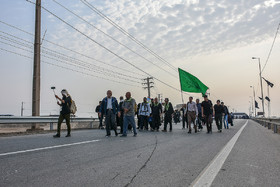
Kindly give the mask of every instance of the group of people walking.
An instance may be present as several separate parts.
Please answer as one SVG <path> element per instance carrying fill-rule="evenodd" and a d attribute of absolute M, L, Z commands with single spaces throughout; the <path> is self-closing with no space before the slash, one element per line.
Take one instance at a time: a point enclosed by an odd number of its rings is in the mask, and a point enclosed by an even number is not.
<path fill-rule="evenodd" d="M 116 98 L 112 96 L 112 91 L 108 89 L 107 95 L 99 104 L 96 108 L 96 111 L 99 115 L 100 125 L 99 123 L 99 128 L 103 128 L 102 123 L 104 115 L 105 117 L 106 135 L 107 137 L 111 135 L 110 131 L 113 130 L 118 137 L 117 126 L 120 126 L 120 133 L 122 137 L 127 136 L 127 130 L 133 130 L 135 137 L 137 134 L 137 129 L 140 131 L 146 130 L 159 131 L 161 125 L 163 120 L 163 128 L 162 132 L 167 132 L 167 128 L 169 125 L 169 131 L 172 131 L 172 121 L 174 116 L 174 123 L 179 116 L 182 112 L 182 120 L 183 130 L 186 126 L 189 130 L 188 133 L 192 133 L 192 124 L 195 133 L 202 130 L 204 124 L 207 128 L 207 133 L 212 133 L 212 128 L 213 118 L 215 119 L 218 130 L 218 132 L 222 132 L 222 122 L 227 130 L 229 122 L 233 125 L 231 116 L 227 108 L 224 103 L 217 99 L 217 104 L 213 105 L 206 94 L 204 100 L 201 104 L 199 99 L 196 99 L 196 102 L 193 101 L 193 97 L 189 97 L 189 101 L 179 110 L 174 111 L 172 104 L 167 97 L 162 104 L 158 101 L 158 98 L 151 99 L 149 103 L 146 97 L 144 97 L 142 102 L 137 105 L 135 101 L 131 96 L 130 92 L 126 93 L 126 97 L 125 101 L 121 95 L 119 104 Z M 136 128 L 135 115 L 137 116 L 138 122 Z M 127 107 L 129 104 L 129 115 L 127 112 Z"/>
<path fill-rule="evenodd" d="M 189 97 L 189 101 L 183 105 L 181 109 L 175 112 L 172 104 L 167 97 L 162 104 L 158 101 L 158 98 L 151 99 L 150 103 L 145 96 L 142 102 L 137 105 L 135 99 L 132 98 L 130 92 L 126 92 L 125 99 L 121 96 L 119 104 L 116 98 L 112 96 L 112 91 L 108 89 L 107 95 L 99 104 L 95 110 L 98 114 L 99 120 L 99 128 L 104 129 L 103 124 L 103 118 L 105 118 L 106 137 L 111 137 L 111 130 L 113 130 L 116 136 L 122 133 L 121 137 L 126 137 L 128 130 L 133 130 L 133 136 L 137 136 L 137 128 L 139 131 L 148 130 L 150 125 L 150 131 L 159 131 L 162 121 L 162 115 L 164 124 L 162 132 L 167 132 L 167 128 L 169 124 L 169 131 L 172 131 L 172 120 L 175 115 L 182 113 L 182 120 L 183 130 L 186 126 L 189 130 L 188 133 L 192 133 L 192 124 L 195 133 L 202 130 L 204 124 L 207 128 L 207 133 L 212 133 L 212 128 L 213 118 L 215 119 L 218 130 L 218 132 L 222 132 L 222 123 L 224 123 L 224 128 L 229 129 L 229 122 L 233 127 L 232 117 L 229 113 L 228 108 L 219 99 L 213 107 L 212 101 L 208 99 L 207 95 L 204 95 L 204 100 L 201 104 L 197 98 L 195 103 L 193 97 Z M 71 137 L 70 112 L 71 114 L 70 108 L 72 99 L 66 90 L 61 90 L 62 98 L 56 95 L 55 96 L 57 100 L 57 104 L 61 106 L 61 110 L 58 122 L 57 134 L 53 137 L 60 137 L 61 124 L 65 118 L 67 126 L 67 137 Z M 137 116 L 138 122 L 136 128 L 135 115 Z M 117 131 L 117 125 L 120 126 L 120 132 Z"/>

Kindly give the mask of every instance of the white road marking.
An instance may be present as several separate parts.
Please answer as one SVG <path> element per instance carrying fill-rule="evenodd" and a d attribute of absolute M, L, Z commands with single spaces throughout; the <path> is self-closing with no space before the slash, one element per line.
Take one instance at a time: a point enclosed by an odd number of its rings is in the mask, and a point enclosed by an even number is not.
<path fill-rule="evenodd" d="M 101 141 L 99 140 L 91 140 L 89 141 L 78 142 L 76 143 L 66 144 L 53 146 L 45 147 L 32 149 L 19 151 L 13 152 L 1 153 L 0 156 L 4 156 L 11 155 L 19 154 L 23 153 L 32 152 L 44 150 L 52 149 L 56 148 L 67 147 L 71 146 L 76 145 L 86 144 Z"/>
<path fill-rule="evenodd" d="M 222 167 L 224 163 L 231 151 L 239 137 L 243 130 L 246 126 L 248 123 L 248 119 L 246 122 L 233 137 L 208 165 L 194 181 L 191 185 L 191 186 L 196 187 L 206 187 L 211 186 L 211 185 L 215 178 L 218 173 Z"/>

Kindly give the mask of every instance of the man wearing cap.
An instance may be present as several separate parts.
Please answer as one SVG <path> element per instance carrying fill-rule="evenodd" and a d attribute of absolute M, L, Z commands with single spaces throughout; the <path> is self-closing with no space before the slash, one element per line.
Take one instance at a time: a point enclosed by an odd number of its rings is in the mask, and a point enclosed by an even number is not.
<path fill-rule="evenodd" d="M 66 137 L 70 137 L 71 135 L 70 115 L 71 111 L 70 112 L 71 102 L 71 98 L 67 91 L 68 90 L 63 89 L 61 92 L 62 96 L 62 98 L 56 95 L 54 96 L 60 101 L 57 101 L 57 103 L 60 107 L 61 105 L 60 117 L 59 115 L 57 130 L 57 134 L 52 137 L 57 138 L 61 137 L 60 136 L 61 129 L 61 125 L 64 119 L 65 119 L 67 127 L 67 133 Z"/>
<path fill-rule="evenodd" d="M 117 99 L 114 97 L 112 97 L 112 92 L 113 91 L 109 90 L 107 92 L 107 97 L 105 97 L 102 101 L 99 114 L 99 118 L 102 114 L 105 115 L 106 133 L 106 137 L 110 137 L 111 135 L 111 129 L 113 129 L 115 133 L 116 136 L 118 136 L 118 134 L 116 128 L 116 113 L 117 115 L 117 112 L 120 117 L 119 107 Z"/>

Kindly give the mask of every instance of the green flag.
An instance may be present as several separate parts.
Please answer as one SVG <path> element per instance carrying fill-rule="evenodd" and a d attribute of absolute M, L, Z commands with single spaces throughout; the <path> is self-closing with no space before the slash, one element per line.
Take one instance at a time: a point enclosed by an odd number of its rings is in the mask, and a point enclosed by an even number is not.
<path fill-rule="evenodd" d="M 208 87 L 202 83 L 199 79 L 187 72 L 179 68 L 178 67 L 180 80 L 181 87 L 181 91 L 196 93 L 202 93 L 204 96 L 208 88 Z"/>

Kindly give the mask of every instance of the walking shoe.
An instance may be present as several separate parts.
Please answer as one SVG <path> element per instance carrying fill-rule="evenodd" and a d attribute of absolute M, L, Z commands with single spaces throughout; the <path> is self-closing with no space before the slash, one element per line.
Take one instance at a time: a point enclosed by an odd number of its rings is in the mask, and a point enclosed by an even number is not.
<path fill-rule="evenodd" d="M 167 132 L 167 130 L 162 130 L 162 132 Z"/>
<path fill-rule="evenodd" d="M 229 129 L 229 127 L 226 128 Z"/>
<path fill-rule="evenodd" d="M 118 134 L 118 133 L 116 133 L 115 135 L 117 138 Z"/>
<path fill-rule="evenodd" d="M 60 138 L 60 135 L 56 134 L 57 135 L 53 135 L 54 138 Z"/>
<path fill-rule="evenodd" d="M 185 127 L 181 128 L 184 129 L 185 129 Z"/>
<path fill-rule="evenodd" d="M 127 137 L 127 135 L 124 135 L 124 134 L 119 137 Z"/>
<path fill-rule="evenodd" d="M 195 133 L 197 133 L 197 130 L 195 130 Z"/>
<path fill-rule="evenodd" d="M 112 135 L 107 135 L 104 137 L 110 137 Z"/>
<path fill-rule="evenodd" d="M 222 132 L 221 128 L 220 131 L 221 132 Z"/>
<path fill-rule="evenodd" d="M 191 131 L 188 131 L 189 134 L 191 134 Z"/>
<path fill-rule="evenodd" d="M 136 137 L 137 135 L 138 134 L 134 134 L 133 137 Z"/>
<path fill-rule="evenodd" d="M 64 137 L 71 137 L 71 134 L 68 134 Z"/>

